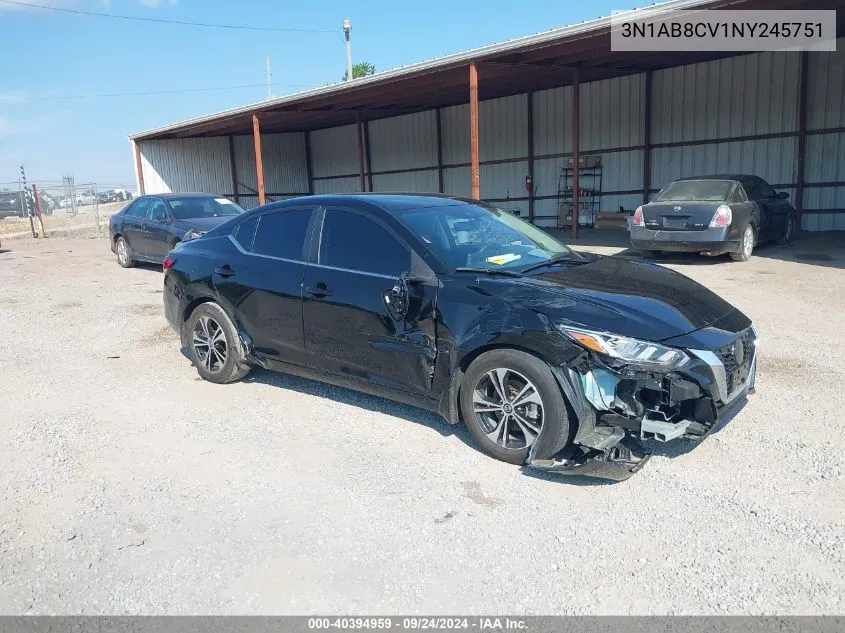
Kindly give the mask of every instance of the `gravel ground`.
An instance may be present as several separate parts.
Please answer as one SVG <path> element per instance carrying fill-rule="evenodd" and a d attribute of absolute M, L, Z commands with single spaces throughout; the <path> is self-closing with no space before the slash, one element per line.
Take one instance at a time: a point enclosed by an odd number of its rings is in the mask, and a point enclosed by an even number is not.
<path fill-rule="evenodd" d="M 666 262 L 723 295 L 755 319 L 762 339 L 757 394 L 737 420 L 704 442 L 652 446 L 657 454 L 640 474 L 620 484 L 537 477 L 479 454 L 463 428 L 455 430 L 427 412 L 309 381 L 257 370 L 239 385 L 219 386 L 200 381 L 162 317 L 160 271 L 154 267 L 119 269 L 104 240 L 10 241 L 0 253 L 0 444 L 0 614 L 268 614 L 299 613 L 790 614 L 845 613 L 845 478 L 843 365 L 845 297 L 845 249 L 831 250 L 834 260 L 812 264 L 795 261 L 800 249 L 765 248 L 748 264 L 690 258 Z"/>

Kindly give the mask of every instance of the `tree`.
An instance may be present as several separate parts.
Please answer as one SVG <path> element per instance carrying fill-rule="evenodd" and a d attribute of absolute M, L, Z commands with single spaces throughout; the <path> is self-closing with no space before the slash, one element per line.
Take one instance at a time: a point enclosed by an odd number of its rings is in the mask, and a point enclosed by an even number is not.
<path fill-rule="evenodd" d="M 352 73 L 353 79 L 355 79 L 374 74 L 375 72 L 375 67 L 368 62 L 361 62 L 353 65 Z M 344 73 L 342 81 L 346 81 L 348 77 L 348 71 Z"/>

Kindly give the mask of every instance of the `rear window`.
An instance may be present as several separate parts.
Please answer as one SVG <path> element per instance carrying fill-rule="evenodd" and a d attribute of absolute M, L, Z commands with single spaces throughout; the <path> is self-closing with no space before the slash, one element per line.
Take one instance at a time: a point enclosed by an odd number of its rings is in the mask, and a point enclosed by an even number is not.
<path fill-rule="evenodd" d="M 248 218 L 238 224 L 233 231 L 233 237 L 245 250 L 249 251 L 252 249 L 253 239 L 258 220 L 258 216 L 257 215 Z"/>
<path fill-rule="evenodd" d="M 304 261 L 304 246 L 312 211 L 308 209 L 293 209 L 293 210 L 268 213 L 261 216 L 258 225 L 253 244 L 253 253 L 298 261 Z"/>
<path fill-rule="evenodd" d="M 733 185 L 733 181 L 707 180 L 688 180 L 686 181 L 677 181 L 671 184 L 657 196 L 656 201 L 725 201 Z"/>

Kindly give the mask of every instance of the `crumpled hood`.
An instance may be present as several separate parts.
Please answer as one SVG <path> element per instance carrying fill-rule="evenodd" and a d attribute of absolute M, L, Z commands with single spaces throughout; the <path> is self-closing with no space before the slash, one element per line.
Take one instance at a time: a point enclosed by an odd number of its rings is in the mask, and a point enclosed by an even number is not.
<path fill-rule="evenodd" d="M 596 261 L 579 265 L 559 264 L 547 272 L 514 279 L 488 280 L 497 285 L 497 294 L 505 301 L 527 307 L 547 315 L 549 319 L 646 340 L 658 341 L 688 333 L 714 323 L 735 310 L 733 306 L 700 284 L 679 273 L 654 264 L 615 257 L 594 256 Z"/>

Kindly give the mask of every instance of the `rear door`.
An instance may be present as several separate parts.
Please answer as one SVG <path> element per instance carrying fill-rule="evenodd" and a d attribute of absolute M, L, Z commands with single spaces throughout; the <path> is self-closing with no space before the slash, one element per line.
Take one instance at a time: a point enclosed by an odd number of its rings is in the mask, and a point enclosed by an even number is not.
<path fill-rule="evenodd" d="M 252 339 L 254 354 L 275 361 L 304 365 L 304 347 L 302 325 L 302 281 L 314 208 L 309 206 L 278 209 L 248 217 L 237 226 L 230 238 L 235 247 L 228 256 L 217 261 L 213 275 L 214 287 L 235 312 L 239 327 Z"/>
<path fill-rule="evenodd" d="M 390 228 L 370 214 L 347 208 L 326 208 L 316 247 L 318 261 L 307 268 L 303 284 L 303 318 L 305 342 L 310 364 L 324 370 L 350 378 L 367 381 L 397 391 L 429 396 L 435 360 L 435 316 L 436 283 L 413 281 L 407 283 L 408 311 L 400 317 L 388 310 L 385 295 L 400 282 L 400 275 L 412 271 L 412 261 L 420 259 Z"/>
<path fill-rule="evenodd" d="M 755 219 L 758 233 L 758 241 L 770 239 L 779 234 L 778 219 L 778 206 L 780 201 L 776 199 L 776 193 L 770 185 L 760 178 L 755 176 L 751 176 L 743 179 L 741 183 L 748 199 L 755 205 L 756 209 Z"/>

